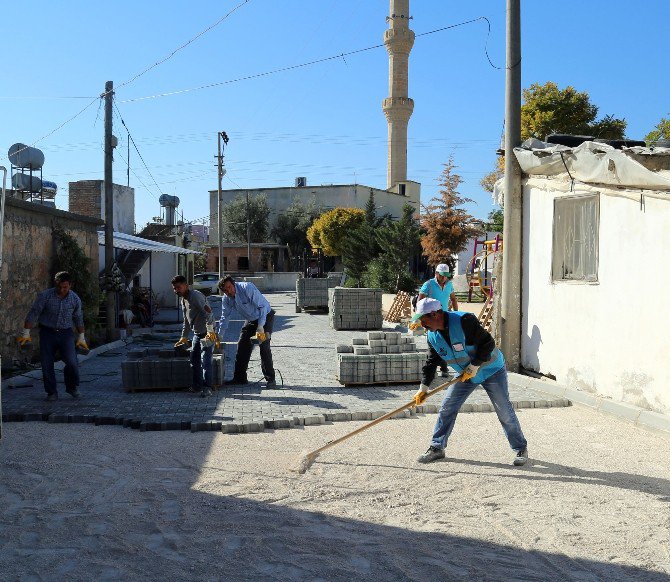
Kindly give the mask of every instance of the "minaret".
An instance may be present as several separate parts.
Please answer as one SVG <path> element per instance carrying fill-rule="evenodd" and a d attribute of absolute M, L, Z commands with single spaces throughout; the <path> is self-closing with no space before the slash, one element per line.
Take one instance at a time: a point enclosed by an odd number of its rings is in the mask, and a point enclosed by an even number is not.
<path fill-rule="evenodd" d="M 390 16 L 386 18 L 391 27 L 384 32 L 384 43 L 389 54 L 389 96 L 383 100 L 382 107 L 388 122 L 388 151 L 387 188 L 392 189 L 398 182 L 407 180 L 407 128 L 409 119 L 413 111 L 414 103 L 408 96 L 408 68 L 409 54 L 414 43 L 415 35 L 409 27 L 409 0 L 390 0 Z"/>

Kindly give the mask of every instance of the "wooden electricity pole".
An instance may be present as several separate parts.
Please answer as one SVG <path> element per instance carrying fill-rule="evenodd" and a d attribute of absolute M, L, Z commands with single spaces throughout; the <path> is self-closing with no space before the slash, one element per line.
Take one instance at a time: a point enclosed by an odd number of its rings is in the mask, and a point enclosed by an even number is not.
<path fill-rule="evenodd" d="M 104 184 L 105 232 L 105 271 L 108 283 L 111 283 L 112 268 L 114 264 L 114 247 L 113 234 L 114 230 L 113 197 L 113 154 L 112 131 L 113 81 L 108 81 L 105 85 L 105 125 L 104 148 Z M 116 327 L 117 320 L 116 315 L 116 291 L 107 288 L 106 305 L 106 319 L 107 341 L 113 341 L 113 331 Z"/>

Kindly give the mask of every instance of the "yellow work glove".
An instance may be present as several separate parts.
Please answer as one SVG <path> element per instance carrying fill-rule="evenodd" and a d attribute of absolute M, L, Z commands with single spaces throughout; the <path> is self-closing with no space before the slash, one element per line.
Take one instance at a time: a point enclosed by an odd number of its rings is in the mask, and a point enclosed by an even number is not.
<path fill-rule="evenodd" d="M 422 383 L 419 389 L 414 396 L 414 401 L 417 406 L 421 404 L 426 400 L 427 396 L 427 392 L 429 391 L 429 387 Z"/>
<path fill-rule="evenodd" d="M 263 343 L 268 338 L 268 334 L 265 333 L 263 326 L 258 325 L 257 330 L 256 336 L 259 342 L 259 343 Z"/>
<path fill-rule="evenodd" d="M 480 366 L 472 364 L 469 364 L 463 372 L 461 376 L 460 381 L 464 382 L 474 377 L 478 372 Z"/>
<path fill-rule="evenodd" d="M 416 330 L 422 327 L 420 322 L 418 321 L 414 322 L 409 323 L 408 328 L 410 330 Z"/>
<path fill-rule="evenodd" d="M 21 336 L 17 336 L 16 340 L 22 350 L 26 350 L 32 347 L 32 342 L 30 334 L 30 329 L 24 328 Z"/>
<path fill-rule="evenodd" d="M 221 344 L 218 336 L 214 330 L 214 327 L 211 323 L 206 326 L 207 331 L 206 338 L 214 345 L 216 349 L 219 349 Z"/>
<path fill-rule="evenodd" d="M 178 342 L 175 343 L 174 346 L 176 348 L 186 345 L 190 343 L 187 337 L 181 337 Z"/>

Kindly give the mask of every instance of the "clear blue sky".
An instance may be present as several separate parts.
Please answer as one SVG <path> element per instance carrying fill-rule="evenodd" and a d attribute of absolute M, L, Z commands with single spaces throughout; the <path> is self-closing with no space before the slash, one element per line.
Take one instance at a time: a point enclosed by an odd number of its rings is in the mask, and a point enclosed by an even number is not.
<path fill-rule="evenodd" d="M 235 79 L 382 43 L 388 0 L 250 0 L 229 18 L 162 64 L 116 92 L 117 104 L 154 179 L 131 150 L 131 184 L 136 190 L 136 221 L 139 228 L 159 212 L 159 193 L 178 194 L 186 220 L 209 215 L 207 190 L 216 189 L 216 132 L 225 129 L 231 138 L 226 153 L 227 177 L 224 188 L 290 186 L 296 176 L 306 176 L 309 184 L 354 183 L 385 188 L 387 127 L 380 103 L 387 94 L 388 59 L 384 47 L 305 68 L 173 96 L 129 102 L 125 100 Z M 66 1 L 10 3 L 3 7 L 4 82 L 0 94 L 0 164 L 8 165 L 6 151 L 13 142 L 33 143 L 68 119 L 104 90 L 105 81 L 112 79 L 117 87 L 221 18 L 242 0 L 174 2 L 115 1 L 105 10 L 100 3 Z M 522 1 L 523 86 L 550 80 L 588 92 L 601 113 L 627 118 L 629 137 L 642 138 L 670 109 L 665 43 L 670 13 L 668 0 L 589 2 L 570 0 L 555 3 Z M 416 102 L 409 128 L 408 178 L 421 182 L 424 203 L 437 192 L 437 177 L 451 154 L 464 180 L 461 193 L 477 201 L 468 208 L 476 217 L 485 217 L 494 206 L 478 180 L 492 168 L 502 129 L 504 110 L 504 71 L 490 67 L 484 52 L 488 26 L 482 21 L 417 39 L 410 58 L 410 95 Z M 103 109 L 96 104 L 38 145 L 45 153 L 44 177 L 59 184 L 58 207 L 67 208 L 68 181 L 103 178 Z M 485 15 L 492 22 L 488 48 L 493 64 L 504 66 L 505 0 L 411 0 L 412 28 L 418 34 Z M 116 117 L 114 132 L 120 139 L 114 165 L 114 182 L 126 184 L 126 133 Z M 90 100 L 52 98 L 86 95 Z"/>

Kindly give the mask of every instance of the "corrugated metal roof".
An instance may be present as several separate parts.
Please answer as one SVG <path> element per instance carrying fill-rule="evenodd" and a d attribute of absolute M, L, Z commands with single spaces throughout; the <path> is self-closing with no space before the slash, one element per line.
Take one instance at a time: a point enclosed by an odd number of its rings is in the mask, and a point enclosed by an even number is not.
<path fill-rule="evenodd" d="M 113 244 L 114 248 L 130 250 L 141 250 L 153 252 L 160 252 L 178 254 L 203 254 L 198 251 L 192 250 L 147 239 L 119 232 L 113 232 Z M 105 231 L 98 231 L 98 236 L 99 244 L 104 246 L 105 242 Z"/>

